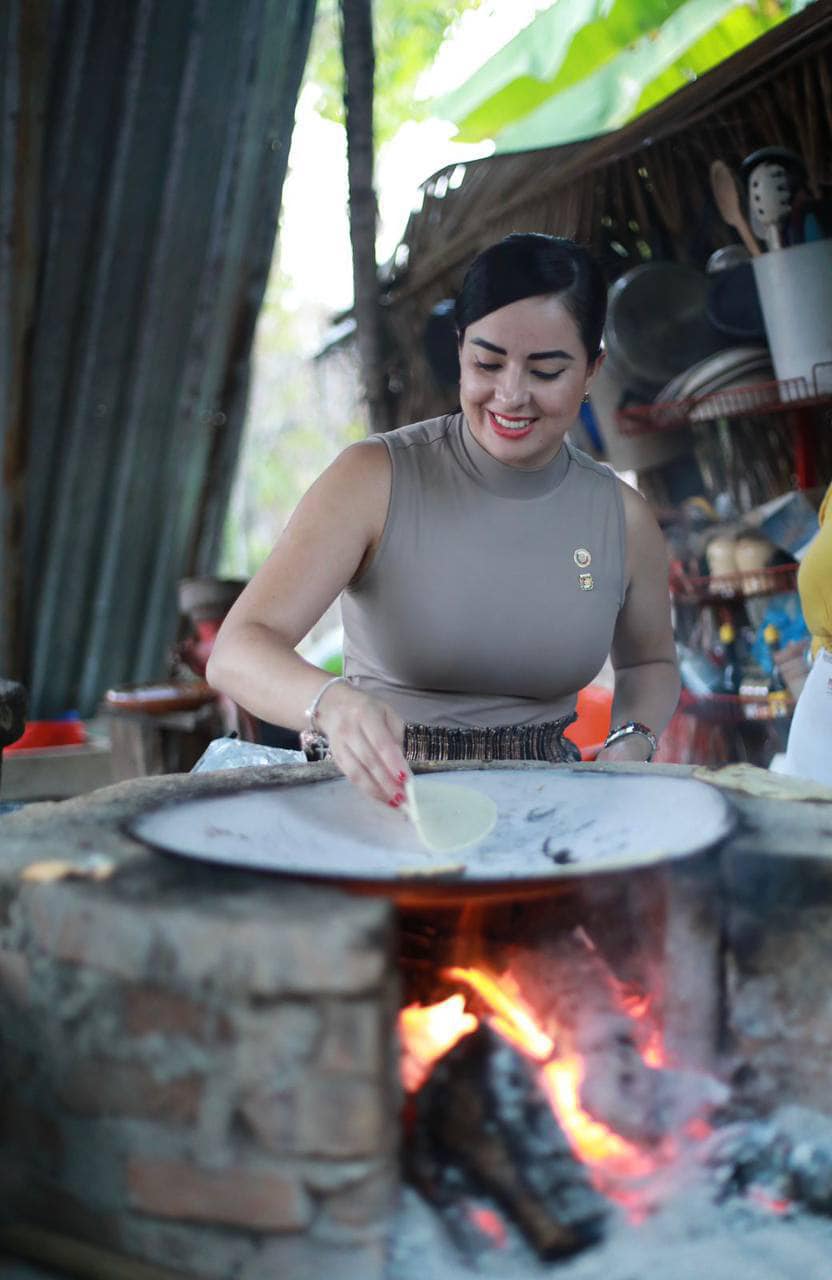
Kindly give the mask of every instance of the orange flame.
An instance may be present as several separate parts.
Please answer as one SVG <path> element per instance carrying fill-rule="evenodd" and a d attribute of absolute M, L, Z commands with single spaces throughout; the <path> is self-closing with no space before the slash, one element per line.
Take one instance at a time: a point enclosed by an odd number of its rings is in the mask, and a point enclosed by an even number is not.
<path fill-rule="evenodd" d="M 676 1143 L 669 1138 L 647 1150 L 628 1140 L 593 1118 L 579 1102 L 585 1067 L 579 1055 L 559 1050 L 557 1041 L 540 1026 L 510 973 L 497 977 L 480 968 L 449 967 L 441 972 L 444 979 L 463 984 L 484 1003 L 489 1024 L 528 1058 L 540 1065 L 543 1088 L 576 1156 L 586 1165 L 596 1188 L 623 1205 L 634 1222 L 646 1216 L 645 1201 L 633 1183 L 657 1172 L 676 1155 Z M 401 1015 L 401 1029 L 405 1050 L 403 1066 L 405 1087 L 411 1091 L 421 1086 L 435 1061 L 480 1024 L 478 1018 L 465 1010 L 466 998 L 460 993 L 430 1007 L 409 1006 Z M 648 1028 L 641 1056 L 650 1065 L 662 1065 L 665 1060 L 661 1032 L 652 1019 L 649 999 L 614 983 L 622 1008 Z M 693 1124 L 688 1126 L 688 1137 L 694 1137 Z"/>
<path fill-rule="evenodd" d="M 399 1023 L 403 1047 L 402 1076 L 405 1089 L 410 1093 L 421 1087 L 435 1062 L 449 1052 L 460 1039 L 477 1029 L 479 1022 L 475 1016 L 465 1011 L 465 996 L 456 994 L 432 1006 L 410 1005 L 401 1011 Z"/>
<path fill-rule="evenodd" d="M 525 1006 L 513 980 L 508 974 L 501 981 L 482 970 L 474 968 L 451 967 L 443 971 L 443 976 L 466 984 L 481 996 L 492 1012 L 491 1025 L 519 1049 L 538 1061 L 545 1061 L 555 1050 L 554 1042 L 537 1025 L 529 1009 Z"/>
<path fill-rule="evenodd" d="M 627 1140 L 588 1114 L 579 1103 L 580 1089 L 583 1079 L 583 1064 L 578 1056 L 570 1056 L 544 1064 L 543 1081 L 554 1110 L 575 1154 L 589 1167 L 599 1188 L 610 1194 L 609 1178 L 641 1178 L 653 1173 L 669 1154 L 662 1146 L 647 1151 Z"/>

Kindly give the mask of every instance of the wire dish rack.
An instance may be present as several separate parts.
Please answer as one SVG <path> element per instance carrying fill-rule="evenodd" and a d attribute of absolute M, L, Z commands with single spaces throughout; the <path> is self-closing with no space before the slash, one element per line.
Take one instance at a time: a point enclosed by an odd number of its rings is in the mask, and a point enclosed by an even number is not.
<path fill-rule="evenodd" d="M 618 410 L 619 430 L 627 436 L 662 430 L 675 430 L 696 421 L 704 422 L 720 418 L 789 412 L 796 410 L 832 406 L 832 363 L 813 366 L 812 382 L 803 377 L 755 383 L 743 386 L 735 386 L 673 400 L 626 406 Z"/>

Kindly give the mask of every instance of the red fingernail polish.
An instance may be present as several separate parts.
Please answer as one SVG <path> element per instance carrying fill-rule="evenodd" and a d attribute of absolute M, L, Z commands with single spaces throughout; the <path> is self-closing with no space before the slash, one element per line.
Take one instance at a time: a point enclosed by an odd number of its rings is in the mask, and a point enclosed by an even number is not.
<path fill-rule="evenodd" d="M 402 783 L 406 782 L 407 774 L 403 771 L 398 774 L 397 779 L 398 783 Z"/>
<path fill-rule="evenodd" d="M 403 793 L 397 793 L 394 797 L 394 802 L 398 805 L 404 802 L 406 797 Z"/>
<path fill-rule="evenodd" d="M 387 802 L 389 807 L 396 809 L 399 807 L 400 802 L 398 799 L 394 799 Z"/>

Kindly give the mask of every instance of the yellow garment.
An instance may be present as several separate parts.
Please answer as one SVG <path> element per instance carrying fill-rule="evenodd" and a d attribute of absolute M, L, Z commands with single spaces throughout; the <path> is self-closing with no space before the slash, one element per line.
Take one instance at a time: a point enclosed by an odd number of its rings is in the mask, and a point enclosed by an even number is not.
<path fill-rule="evenodd" d="M 812 650 L 814 654 L 821 646 L 832 651 L 832 484 L 830 484 L 819 509 L 820 531 L 811 544 L 801 563 L 798 575 L 798 586 L 804 618 L 813 638 Z"/>

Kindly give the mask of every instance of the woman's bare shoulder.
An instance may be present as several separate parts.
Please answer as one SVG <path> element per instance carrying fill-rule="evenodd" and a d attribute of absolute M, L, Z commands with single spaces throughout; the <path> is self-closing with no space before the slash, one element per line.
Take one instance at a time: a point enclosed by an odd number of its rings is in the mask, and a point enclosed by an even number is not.
<path fill-rule="evenodd" d="M 322 474 L 320 480 L 331 484 L 336 482 L 341 483 L 347 481 L 370 487 L 390 481 L 391 467 L 388 449 L 379 437 L 369 437 L 345 447 Z"/>
<path fill-rule="evenodd" d="M 388 451 L 380 439 L 372 437 L 352 444 L 343 449 L 319 476 L 309 491 L 309 495 L 316 494 L 329 500 L 337 499 L 354 504 L 357 497 L 370 499 L 374 495 L 389 493 L 391 472 L 391 466 Z"/>
<path fill-rule="evenodd" d="M 654 575 L 657 571 L 665 575 L 668 553 L 666 541 L 653 511 L 644 496 L 630 484 L 619 477 L 618 482 L 620 487 L 623 505 L 627 544 L 627 578 L 630 583 L 635 576 Z"/>
<path fill-rule="evenodd" d="M 384 526 L 390 499 L 392 470 L 387 449 L 382 441 L 370 438 L 351 445 L 344 449 L 318 477 L 299 504 L 288 526 L 305 537 L 312 536 L 315 531 L 338 529 L 343 540 L 361 547 L 360 557 L 363 561 L 372 552 Z"/>
<path fill-rule="evenodd" d="M 661 535 L 657 520 L 649 504 L 642 494 L 631 484 L 617 476 L 619 488 L 621 493 L 628 536 L 638 538 L 642 537 L 653 538 Z"/>

